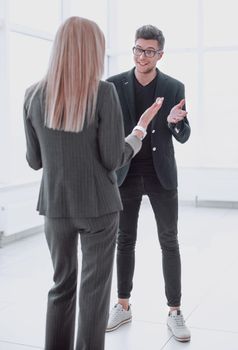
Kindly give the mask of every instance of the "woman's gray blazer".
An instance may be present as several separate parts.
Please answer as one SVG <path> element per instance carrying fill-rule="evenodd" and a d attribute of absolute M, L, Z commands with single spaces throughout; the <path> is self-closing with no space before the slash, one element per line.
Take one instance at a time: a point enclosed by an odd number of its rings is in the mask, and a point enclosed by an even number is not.
<path fill-rule="evenodd" d="M 141 146 L 141 141 L 133 135 L 128 135 L 125 143 L 122 113 L 119 100 L 113 84 L 101 81 L 99 86 L 95 120 L 90 126 L 84 128 L 82 132 L 75 133 L 55 130 L 44 127 L 44 88 L 33 86 L 26 91 L 24 106 L 24 120 L 27 148 L 26 157 L 30 167 L 37 170 L 43 167 L 43 171 L 37 208 L 41 215 L 45 215 L 49 217 L 95 217 L 121 210 L 122 206 L 116 180 L 115 170 L 128 162 L 139 150 Z"/>

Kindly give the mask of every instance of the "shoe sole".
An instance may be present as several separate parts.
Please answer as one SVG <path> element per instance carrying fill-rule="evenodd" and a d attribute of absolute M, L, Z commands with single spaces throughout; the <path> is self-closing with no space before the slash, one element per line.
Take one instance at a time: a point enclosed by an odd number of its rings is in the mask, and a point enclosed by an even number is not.
<path fill-rule="evenodd" d="M 117 329 L 124 324 L 128 323 L 132 321 L 132 316 L 131 318 L 124 320 L 115 326 L 110 328 L 108 328 L 107 327 L 106 332 L 110 332 L 115 330 Z"/>
<path fill-rule="evenodd" d="M 187 338 L 180 338 L 174 335 L 170 326 L 167 324 L 168 328 L 171 332 L 173 336 L 177 341 L 182 342 L 189 342 L 191 340 L 191 336 Z"/>

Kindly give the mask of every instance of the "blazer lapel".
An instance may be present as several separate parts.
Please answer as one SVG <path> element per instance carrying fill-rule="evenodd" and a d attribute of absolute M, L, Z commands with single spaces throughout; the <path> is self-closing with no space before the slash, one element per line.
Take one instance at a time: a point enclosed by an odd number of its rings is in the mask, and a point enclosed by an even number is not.
<path fill-rule="evenodd" d="M 155 93 L 155 97 L 163 97 L 165 96 L 165 92 L 167 87 L 167 76 L 157 69 L 158 75 L 157 74 L 157 79 Z M 153 126 L 156 121 L 157 117 L 159 117 L 160 114 L 162 114 L 163 106 L 163 104 L 157 115 L 152 121 L 152 124 Z"/>
<path fill-rule="evenodd" d="M 166 83 L 167 77 L 167 76 L 157 69 L 158 75 L 157 74 L 157 79 L 155 93 L 156 98 L 159 97 L 163 97 L 167 86 L 167 81 Z"/>
<path fill-rule="evenodd" d="M 127 103 L 130 114 L 131 119 L 134 125 L 136 122 L 136 116 L 135 105 L 134 86 L 134 68 L 128 72 L 125 76 L 122 81 L 122 88 L 124 95 L 126 103 Z"/>

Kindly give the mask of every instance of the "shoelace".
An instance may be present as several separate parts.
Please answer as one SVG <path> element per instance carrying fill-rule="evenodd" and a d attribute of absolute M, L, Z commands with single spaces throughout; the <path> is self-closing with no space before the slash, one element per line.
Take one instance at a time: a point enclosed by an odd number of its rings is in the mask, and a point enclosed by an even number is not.
<path fill-rule="evenodd" d="M 114 309 L 112 314 L 111 317 L 111 321 L 117 321 L 117 320 L 120 316 L 118 310 Z"/>
<path fill-rule="evenodd" d="M 177 316 L 173 316 L 174 319 L 176 323 L 177 328 L 178 327 L 184 327 L 185 325 L 184 320 L 182 315 L 175 315 Z"/>

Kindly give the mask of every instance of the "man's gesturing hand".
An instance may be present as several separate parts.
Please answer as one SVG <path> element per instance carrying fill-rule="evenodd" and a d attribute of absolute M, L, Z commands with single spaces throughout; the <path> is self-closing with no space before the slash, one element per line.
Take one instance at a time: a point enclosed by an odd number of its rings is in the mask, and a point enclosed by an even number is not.
<path fill-rule="evenodd" d="M 185 111 L 181 108 L 183 107 L 185 103 L 185 99 L 182 99 L 179 103 L 172 108 L 168 117 L 167 118 L 168 123 L 177 123 L 182 120 L 187 116 L 187 111 Z"/>

